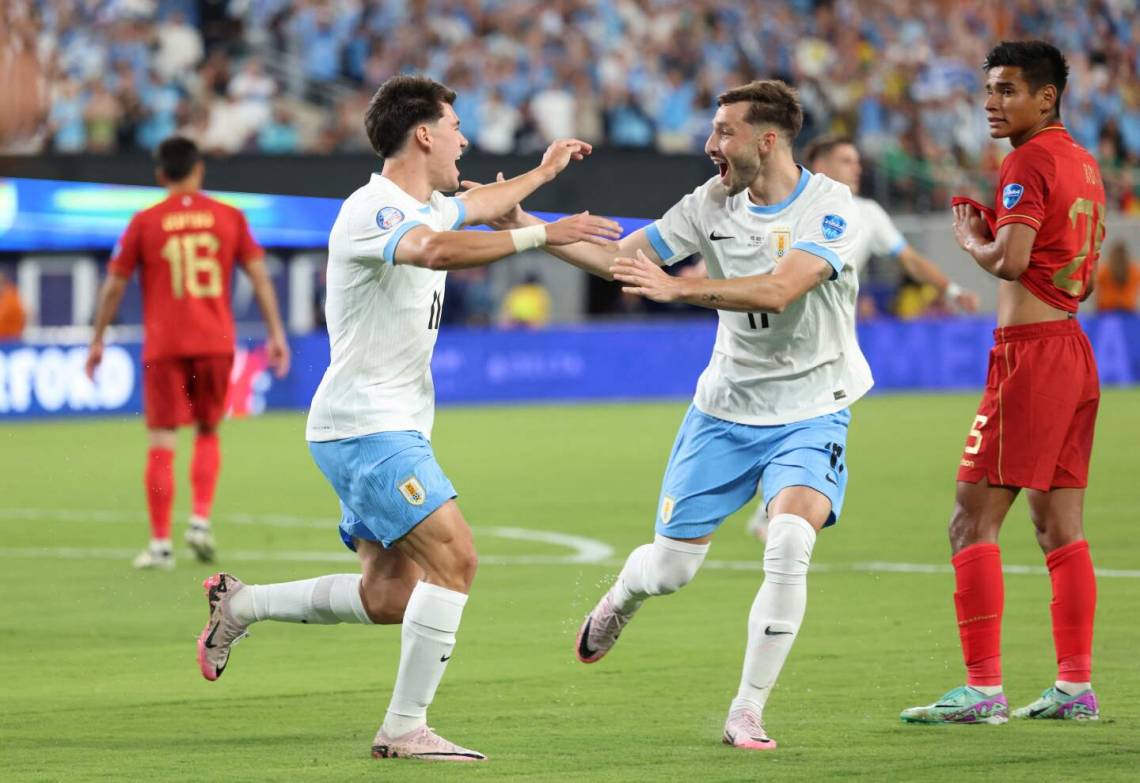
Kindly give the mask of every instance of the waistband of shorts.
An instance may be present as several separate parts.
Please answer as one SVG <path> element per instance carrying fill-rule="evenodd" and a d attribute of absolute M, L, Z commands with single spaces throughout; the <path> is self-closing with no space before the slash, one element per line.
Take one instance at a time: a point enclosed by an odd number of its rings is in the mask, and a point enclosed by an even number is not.
<path fill-rule="evenodd" d="M 1079 322 L 1075 317 L 1062 320 L 1041 322 L 996 328 L 993 332 L 995 344 L 1048 337 L 1081 334 L 1082 330 Z"/>

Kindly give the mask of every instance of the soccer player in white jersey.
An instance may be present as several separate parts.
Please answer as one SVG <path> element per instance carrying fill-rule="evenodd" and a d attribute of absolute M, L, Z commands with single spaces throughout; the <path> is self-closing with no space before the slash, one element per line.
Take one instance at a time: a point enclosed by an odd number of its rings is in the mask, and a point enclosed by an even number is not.
<path fill-rule="evenodd" d="M 791 148 L 803 120 L 796 92 L 780 81 L 759 81 L 721 94 L 706 149 L 720 173 L 680 200 L 663 218 L 619 241 L 619 253 L 578 243 L 547 250 L 580 268 L 622 282 L 626 291 L 662 302 L 682 301 L 720 311 L 716 343 L 674 444 L 658 501 L 655 540 L 632 551 L 617 580 L 583 622 L 574 647 L 580 661 L 593 664 L 607 654 L 645 599 L 678 591 L 696 576 L 718 525 L 752 499 L 761 480 L 772 519 L 764 556 L 765 577 L 750 611 L 742 677 L 724 728 L 723 742 L 744 749 L 767 750 L 777 747 L 762 725 L 763 709 L 800 628 L 805 609 L 807 572 L 817 532 L 839 518 L 847 479 L 845 447 L 851 404 L 869 390 L 873 379 L 854 335 L 857 282 L 854 260 L 862 228 L 848 187 L 796 165 Z M 708 265 L 708 278 L 672 277 L 659 268 L 700 252 Z M 538 220 L 516 209 L 500 225 L 531 225 Z"/>
<path fill-rule="evenodd" d="M 485 756 L 442 739 L 426 725 L 426 714 L 450 657 L 477 563 L 471 531 L 456 503 L 456 491 L 436 461 L 429 441 L 434 415 L 434 394 L 429 364 L 440 325 L 446 270 L 486 264 L 528 248 L 582 242 L 610 246 L 621 230 L 618 223 L 583 213 L 548 224 L 509 231 L 459 232 L 461 225 L 484 223 L 506 212 L 576 159 L 589 155 L 590 145 L 573 139 L 551 143 L 538 167 L 518 177 L 453 198 L 441 194 L 459 189 L 458 159 L 467 145 L 452 107 L 456 93 L 425 77 L 399 76 L 382 85 L 367 108 L 365 126 L 373 148 L 384 161 L 382 172 L 346 199 L 330 233 L 326 311 L 332 359 L 312 402 L 306 433 L 312 456 L 339 496 L 342 515 L 339 531 L 345 544 L 358 553 L 363 574 L 340 574 L 281 584 L 247 585 L 227 573 L 216 574 L 205 581 L 211 616 L 198 641 L 199 666 L 207 681 L 222 675 L 233 645 L 253 622 L 268 620 L 307 623 L 402 624 L 400 658 L 391 703 L 371 748 L 374 757 L 459 761 L 483 760 Z"/>
<path fill-rule="evenodd" d="M 856 215 L 863 231 L 852 261 L 857 275 L 862 275 L 867 263 L 872 256 L 887 256 L 897 259 L 905 273 L 918 282 L 932 285 L 955 307 L 967 313 L 976 313 L 979 303 L 977 295 L 952 281 L 935 263 L 909 244 L 882 206 L 873 200 L 859 195 L 862 168 L 859 150 L 851 138 L 837 135 L 826 135 L 813 140 L 803 151 L 802 162 L 809 170 L 826 176 L 849 187 L 854 197 Z M 766 508 L 761 503 L 748 522 L 748 530 L 760 540 L 766 539 L 769 517 Z"/>

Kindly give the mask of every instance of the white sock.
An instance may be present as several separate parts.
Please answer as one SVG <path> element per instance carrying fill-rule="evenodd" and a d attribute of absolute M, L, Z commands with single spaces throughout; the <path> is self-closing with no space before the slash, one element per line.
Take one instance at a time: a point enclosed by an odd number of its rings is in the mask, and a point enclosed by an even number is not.
<path fill-rule="evenodd" d="M 1055 683 L 1055 688 L 1071 696 L 1075 696 L 1091 688 L 1091 682 L 1076 682 L 1057 680 Z"/>
<path fill-rule="evenodd" d="M 770 521 L 764 559 L 765 577 L 750 611 L 748 623 L 748 641 L 739 691 L 729 710 L 750 709 L 760 714 L 790 651 L 805 613 L 807 592 L 806 580 L 816 532 L 805 519 L 791 514 L 779 514 Z"/>
<path fill-rule="evenodd" d="M 263 585 L 247 585 L 229 600 L 229 609 L 235 620 L 245 625 L 265 620 L 319 624 L 352 623 L 371 624 L 360 595 L 361 576 L 357 574 L 336 574 L 300 581 Z"/>
<path fill-rule="evenodd" d="M 619 611 L 628 615 L 636 611 L 647 597 L 674 593 L 693 579 L 704 560 L 710 544 L 692 544 L 657 535 L 653 543 L 640 546 L 630 554 L 615 584 L 611 590 L 611 594 Z"/>
<path fill-rule="evenodd" d="M 465 594 L 421 581 L 415 587 L 405 610 L 401 635 L 401 654 L 398 672 L 391 700 L 382 727 L 389 738 L 397 738 L 426 723 L 426 710 L 432 701 L 453 650 L 463 610 L 468 598 Z"/>
<path fill-rule="evenodd" d="M 999 683 L 998 685 L 987 686 L 983 685 L 970 685 L 969 687 L 981 693 L 986 696 L 995 696 L 1002 693 L 1003 687 Z"/>
<path fill-rule="evenodd" d="M 172 554 L 172 543 L 170 538 L 160 539 L 151 538 L 149 546 L 152 552 L 161 552 L 167 554 Z"/>

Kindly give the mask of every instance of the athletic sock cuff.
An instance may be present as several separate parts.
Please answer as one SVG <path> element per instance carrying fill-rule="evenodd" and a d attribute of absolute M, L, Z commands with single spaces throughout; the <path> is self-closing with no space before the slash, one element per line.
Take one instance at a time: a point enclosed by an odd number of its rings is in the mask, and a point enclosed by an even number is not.
<path fill-rule="evenodd" d="M 463 610 L 469 596 L 465 594 L 423 581 L 419 581 L 413 590 L 405 610 L 404 619 L 424 627 L 447 633 L 453 633 L 458 630 Z"/>
<path fill-rule="evenodd" d="M 807 520 L 800 516 L 788 513 L 781 513 L 770 519 L 769 526 L 769 535 L 771 535 L 771 531 L 774 526 L 780 524 L 790 524 L 803 529 L 805 532 L 809 533 L 812 540 L 816 538 L 817 534 L 816 530 Z"/>
<path fill-rule="evenodd" d="M 998 544 L 984 543 L 979 543 L 967 547 L 961 550 L 951 558 L 951 564 L 957 568 L 979 559 L 996 556 L 1000 559 L 1000 548 Z"/>
<path fill-rule="evenodd" d="M 659 546 L 672 551 L 685 554 L 702 555 L 706 554 L 710 546 L 710 543 L 699 544 L 676 540 L 656 533 L 654 541 L 654 546 Z"/>
<path fill-rule="evenodd" d="M 1058 566 L 1064 561 L 1070 557 L 1088 551 L 1089 547 L 1087 540 L 1082 539 L 1063 546 L 1048 553 L 1045 558 L 1048 569 L 1052 570 Z"/>

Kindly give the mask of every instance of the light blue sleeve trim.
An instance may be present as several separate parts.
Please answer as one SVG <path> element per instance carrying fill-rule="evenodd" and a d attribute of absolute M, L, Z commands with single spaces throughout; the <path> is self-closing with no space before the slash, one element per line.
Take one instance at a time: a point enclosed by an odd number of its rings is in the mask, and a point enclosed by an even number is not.
<path fill-rule="evenodd" d="M 456 220 L 452 226 L 452 230 L 458 229 L 460 227 L 465 224 L 467 211 L 464 200 L 457 197 L 453 197 L 449 199 L 455 203 L 458 212 Z"/>
<path fill-rule="evenodd" d="M 384 261 L 389 264 L 395 264 L 394 257 L 399 242 L 407 232 L 416 227 L 426 225 L 420 221 L 408 220 L 403 223 L 397 228 L 389 239 L 384 248 L 382 254 Z"/>
<path fill-rule="evenodd" d="M 828 262 L 833 267 L 833 273 L 829 279 L 836 280 L 844 265 L 843 261 L 840 258 L 833 250 L 826 248 L 813 242 L 803 241 L 798 241 L 793 244 L 791 249 L 798 249 L 816 256 Z"/>
<path fill-rule="evenodd" d="M 893 257 L 896 257 L 909 245 L 905 238 L 901 238 L 888 250 L 888 254 Z"/>
<path fill-rule="evenodd" d="M 662 236 L 657 222 L 652 222 L 646 228 L 646 234 L 650 241 L 651 245 L 663 264 L 672 260 L 675 254 L 665 241 Z"/>

